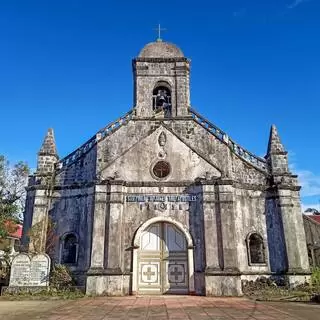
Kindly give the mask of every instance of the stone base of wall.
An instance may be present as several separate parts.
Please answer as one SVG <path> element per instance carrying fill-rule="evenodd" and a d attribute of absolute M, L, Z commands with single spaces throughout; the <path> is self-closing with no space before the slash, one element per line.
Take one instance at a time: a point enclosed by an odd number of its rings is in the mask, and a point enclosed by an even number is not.
<path fill-rule="evenodd" d="M 209 296 L 242 296 L 241 277 L 238 275 L 218 275 L 206 275 L 205 277 L 206 295 Z"/>
<path fill-rule="evenodd" d="M 73 277 L 76 281 L 77 286 L 84 287 L 86 286 L 86 282 L 87 276 L 85 272 L 78 273 L 74 272 L 72 272 L 72 275 Z"/>
<path fill-rule="evenodd" d="M 100 295 L 117 296 L 130 295 L 130 275 L 98 275 L 96 276 L 87 276 L 86 287 L 86 295 Z"/>
<path fill-rule="evenodd" d="M 285 282 L 292 288 L 293 288 L 299 285 L 307 283 L 310 283 L 310 278 L 311 278 L 310 274 L 269 274 L 271 273 L 263 275 L 264 274 L 248 275 L 241 275 L 241 280 L 251 281 L 255 281 L 262 277 L 269 278 L 276 281 L 281 279 L 286 281 Z"/>
<path fill-rule="evenodd" d="M 195 291 L 193 292 L 189 292 L 190 295 L 194 295 L 192 294 L 199 295 L 205 295 L 205 276 L 204 272 L 195 272 L 194 275 L 194 287 Z"/>
<path fill-rule="evenodd" d="M 212 296 L 243 296 L 241 281 L 243 280 L 254 281 L 261 277 L 269 277 L 272 275 L 268 274 L 263 275 L 260 274 L 256 275 L 205 275 L 204 284 L 202 278 L 198 279 L 199 283 L 196 281 L 195 285 L 196 291 L 189 294 Z M 136 293 L 130 293 L 130 275 L 88 275 L 86 281 L 86 295 L 93 295 L 122 296 Z M 310 275 L 285 275 L 285 278 L 289 281 L 290 287 L 294 287 L 300 284 L 304 284 L 306 282 L 310 282 Z"/>
<path fill-rule="evenodd" d="M 255 274 L 245 275 L 241 275 L 241 280 L 248 281 L 255 281 L 260 278 L 262 277 L 266 278 L 270 278 L 271 276 L 270 272 L 269 274 L 265 273 L 267 274 Z"/>
<path fill-rule="evenodd" d="M 286 278 L 288 282 L 290 287 L 293 288 L 299 285 L 306 283 L 310 283 L 311 276 L 309 275 L 286 275 Z"/>

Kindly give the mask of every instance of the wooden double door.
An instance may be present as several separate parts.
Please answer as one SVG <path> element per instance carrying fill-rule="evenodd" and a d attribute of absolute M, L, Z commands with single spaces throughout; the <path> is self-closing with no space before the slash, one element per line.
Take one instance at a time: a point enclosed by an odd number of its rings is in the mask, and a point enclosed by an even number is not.
<path fill-rule="evenodd" d="M 188 293 L 188 266 L 187 243 L 185 236 L 177 227 L 169 223 L 162 222 L 153 224 L 146 229 L 142 234 L 140 240 L 140 247 L 138 251 L 138 292 L 141 294 L 184 294 Z"/>

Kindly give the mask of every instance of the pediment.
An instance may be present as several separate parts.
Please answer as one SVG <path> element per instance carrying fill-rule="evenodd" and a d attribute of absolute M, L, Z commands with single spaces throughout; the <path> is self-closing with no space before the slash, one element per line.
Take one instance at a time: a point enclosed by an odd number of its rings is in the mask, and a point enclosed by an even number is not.
<path fill-rule="evenodd" d="M 100 176 L 102 180 L 112 177 L 126 181 L 175 181 L 192 181 L 198 178 L 216 178 L 221 177 L 221 171 L 217 168 L 208 160 L 198 154 L 175 134 L 166 128 L 161 126 L 146 137 L 140 140 L 128 150 L 112 162 L 107 165 L 101 172 Z M 155 176 L 154 167 L 159 161 L 163 161 L 169 164 L 170 168 L 170 174 L 162 179 Z"/>

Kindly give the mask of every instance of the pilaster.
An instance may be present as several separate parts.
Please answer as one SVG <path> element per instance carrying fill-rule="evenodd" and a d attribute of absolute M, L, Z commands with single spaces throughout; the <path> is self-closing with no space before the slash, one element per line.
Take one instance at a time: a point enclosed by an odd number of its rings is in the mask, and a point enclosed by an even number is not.
<path fill-rule="evenodd" d="M 235 232 L 235 207 L 234 191 L 233 182 L 230 180 L 225 180 L 221 179 L 216 186 L 216 193 L 219 198 L 219 213 L 221 221 L 221 231 L 222 243 L 223 251 L 221 260 L 222 266 L 221 264 L 222 269 L 226 272 L 235 273 L 239 272 L 238 264 L 237 243 Z"/>
<path fill-rule="evenodd" d="M 216 191 L 216 187 L 212 184 L 210 185 L 202 185 L 203 195 L 203 201 L 204 223 L 204 231 L 205 249 L 206 271 L 221 271 L 221 267 L 219 262 L 219 258 L 222 248 L 221 225 L 221 220 L 219 208 L 218 209 L 219 203 L 217 197 Z"/>
<path fill-rule="evenodd" d="M 30 252 L 46 252 L 47 229 L 48 221 L 48 213 L 50 205 L 50 195 L 49 197 L 50 190 L 46 188 L 36 188 L 27 192 L 32 192 L 34 201 L 33 200 L 32 212 L 30 212 L 31 216 L 31 227 L 32 232 L 36 235 L 33 237 L 31 236 L 28 246 Z M 25 230 L 27 235 L 31 230 Z"/>
<path fill-rule="evenodd" d="M 91 254 L 91 262 L 90 266 L 89 273 L 94 272 L 100 272 L 104 269 L 105 249 L 105 234 L 107 215 L 107 193 L 108 185 L 96 185 L 95 190 L 94 210 L 93 215 L 92 241 Z"/>
<path fill-rule="evenodd" d="M 280 185 L 277 186 L 278 199 L 278 207 L 280 212 L 281 212 L 286 249 L 288 266 L 287 272 L 290 274 L 302 274 L 309 273 L 310 270 L 307 249 L 302 213 L 301 209 L 299 192 L 296 188 Z"/>
<path fill-rule="evenodd" d="M 124 252 L 122 225 L 124 198 L 124 188 L 125 188 L 121 182 L 117 181 L 116 185 L 111 183 L 109 191 L 110 192 L 109 201 L 109 210 L 107 223 L 106 228 L 106 255 L 105 264 L 106 272 L 109 274 L 119 275 L 123 273 L 123 268 L 122 263 Z"/>

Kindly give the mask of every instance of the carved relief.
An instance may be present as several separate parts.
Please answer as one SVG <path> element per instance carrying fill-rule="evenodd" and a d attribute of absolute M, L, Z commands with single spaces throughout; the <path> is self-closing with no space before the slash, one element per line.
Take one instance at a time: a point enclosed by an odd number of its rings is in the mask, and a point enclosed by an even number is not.
<path fill-rule="evenodd" d="M 166 136 L 164 132 L 161 132 L 160 136 L 159 134 L 158 142 L 161 147 L 165 146 L 167 138 L 166 140 Z"/>

